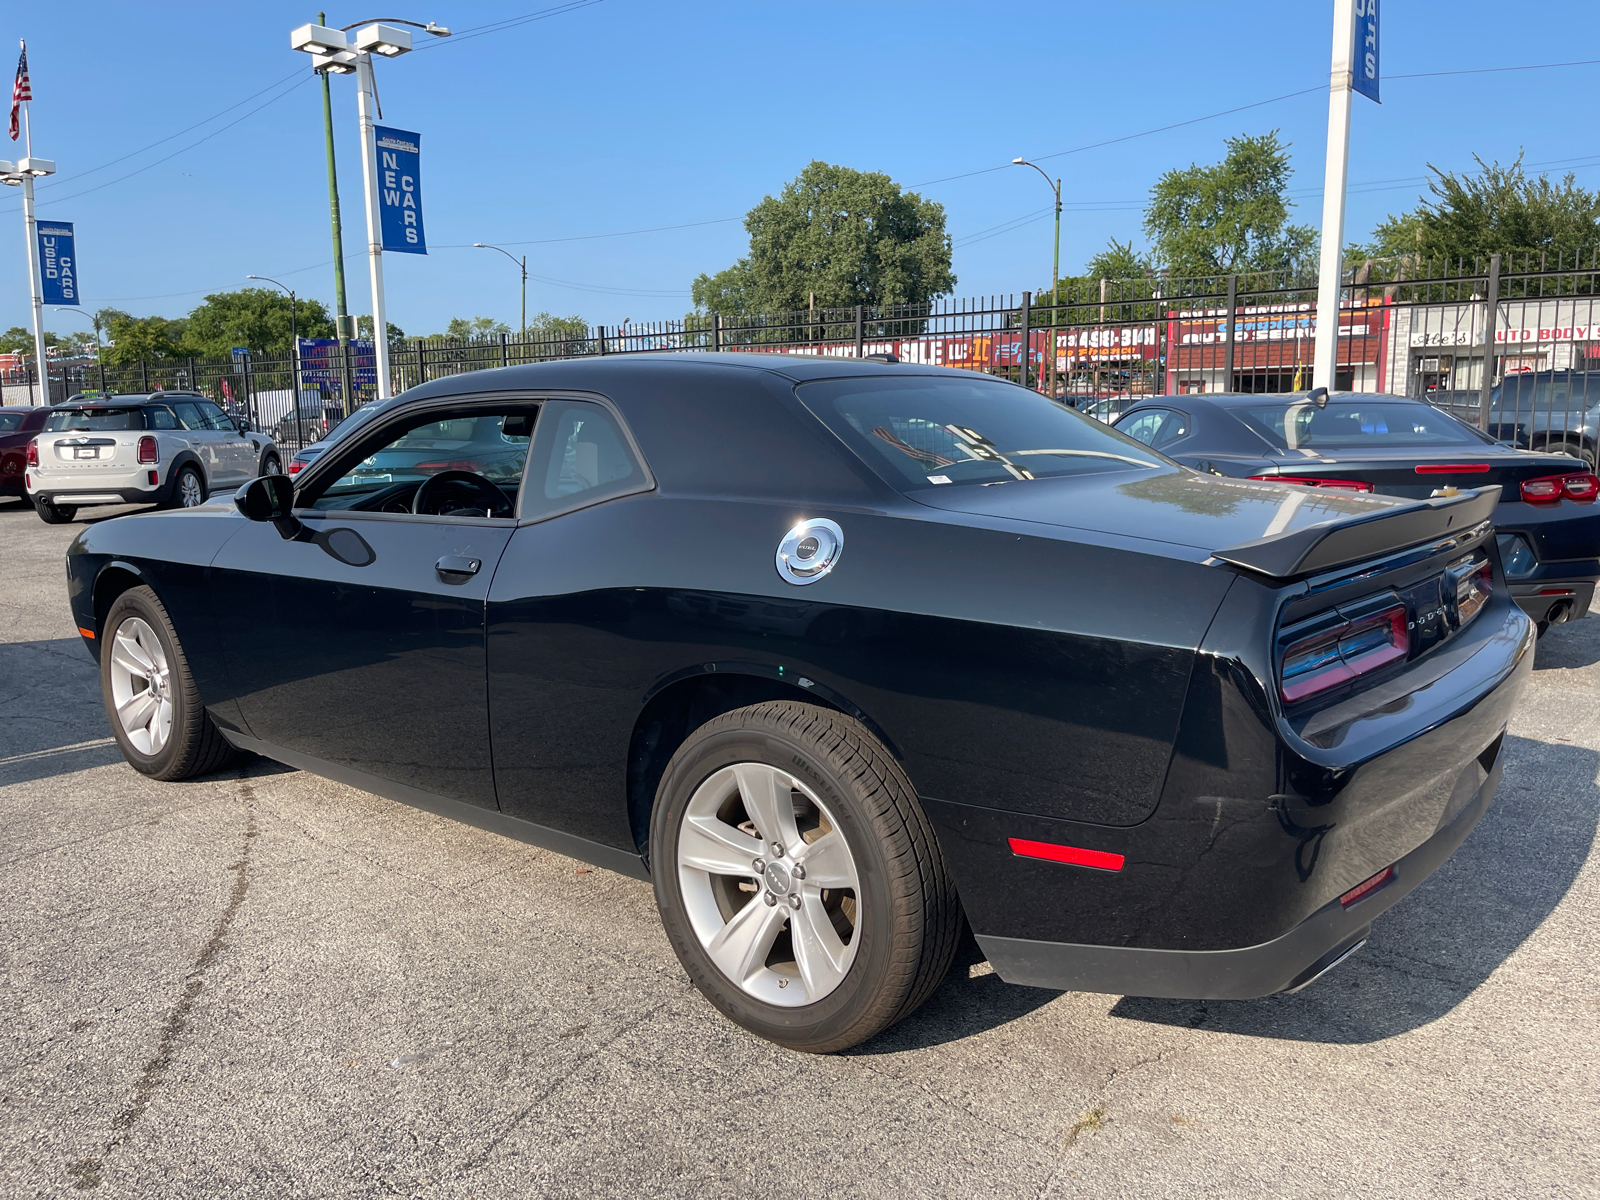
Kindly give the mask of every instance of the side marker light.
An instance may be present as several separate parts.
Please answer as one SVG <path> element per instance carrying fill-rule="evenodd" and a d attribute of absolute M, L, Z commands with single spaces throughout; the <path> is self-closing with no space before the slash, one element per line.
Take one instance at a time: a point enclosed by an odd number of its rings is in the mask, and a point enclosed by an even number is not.
<path fill-rule="evenodd" d="M 1016 856 L 1035 858 L 1115 872 L 1122 870 L 1125 860 L 1124 855 L 1084 848 L 1015 838 L 1009 838 L 1009 846 Z"/>
<path fill-rule="evenodd" d="M 77 631 L 85 638 L 93 640 L 96 636 L 95 632 L 91 629 L 79 626 Z"/>
<path fill-rule="evenodd" d="M 1394 866 L 1390 865 L 1344 894 L 1340 898 L 1341 905 L 1347 909 L 1384 886 L 1395 878 Z"/>

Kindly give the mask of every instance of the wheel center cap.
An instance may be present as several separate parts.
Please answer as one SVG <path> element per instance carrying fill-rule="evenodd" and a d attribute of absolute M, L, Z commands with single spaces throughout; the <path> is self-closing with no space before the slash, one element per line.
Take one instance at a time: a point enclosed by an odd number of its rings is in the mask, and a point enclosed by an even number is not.
<path fill-rule="evenodd" d="M 764 880 L 769 891 L 778 896 L 787 895 L 791 889 L 792 885 L 791 875 L 787 867 L 780 862 L 773 862 L 768 865 L 764 874 Z"/>

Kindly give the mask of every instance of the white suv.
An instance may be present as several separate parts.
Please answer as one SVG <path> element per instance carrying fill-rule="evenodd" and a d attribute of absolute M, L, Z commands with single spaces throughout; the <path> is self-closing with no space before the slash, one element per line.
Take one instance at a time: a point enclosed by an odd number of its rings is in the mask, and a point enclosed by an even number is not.
<path fill-rule="evenodd" d="M 202 503 L 213 488 L 235 487 L 259 474 L 281 473 L 281 460 L 271 437 L 248 431 L 211 401 L 197 393 L 162 392 L 149 395 L 119 396 L 67 404 L 54 409 L 26 451 L 25 489 L 37 512 L 48 523 L 70 522 L 81 505 L 155 503 L 165 507 L 192 507 Z"/>

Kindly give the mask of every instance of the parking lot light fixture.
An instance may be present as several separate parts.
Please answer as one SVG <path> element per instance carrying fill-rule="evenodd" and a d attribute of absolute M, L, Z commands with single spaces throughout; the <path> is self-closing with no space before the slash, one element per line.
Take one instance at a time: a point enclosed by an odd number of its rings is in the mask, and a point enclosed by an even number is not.
<path fill-rule="evenodd" d="M 526 288 L 527 276 L 525 255 L 519 258 L 499 246 L 480 242 L 473 244 L 474 248 L 488 248 L 497 250 L 519 266 L 521 274 L 521 306 L 519 328 L 519 341 L 525 341 L 526 331 Z"/>
<path fill-rule="evenodd" d="M 43 297 L 38 256 L 36 222 L 34 207 L 34 180 L 56 173 L 56 162 L 33 156 L 31 150 L 31 124 L 28 130 L 28 154 L 14 163 L 0 161 L 0 183 L 9 186 L 18 186 L 22 189 L 27 263 L 32 310 L 35 353 L 39 378 L 39 406 L 48 405 L 48 367 L 43 332 Z"/>
<path fill-rule="evenodd" d="M 310 23 L 291 31 L 290 48 L 311 54 L 314 70 L 339 74 L 356 73 L 358 88 L 358 104 L 368 241 L 369 270 L 373 299 L 373 336 L 377 397 L 382 400 L 392 395 L 382 265 L 382 245 L 374 123 L 376 100 L 372 54 L 395 58 L 413 49 L 411 34 L 399 26 L 409 26 L 438 37 L 450 36 L 450 29 L 430 23 L 425 24 L 389 17 L 383 21 L 361 21 L 338 29 Z"/>
<path fill-rule="evenodd" d="M 278 281 L 267 277 L 251 274 L 246 279 L 269 283 L 283 291 L 291 299 L 291 389 L 293 397 L 292 402 L 298 429 L 301 399 L 297 321 L 297 299 L 295 291 Z M 304 440 L 302 435 L 301 440 L 303 449 Z"/>
<path fill-rule="evenodd" d="M 1053 344 L 1053 332 L 1057 322 L 1057 312 L 1059 281 L 1059 250 L 1062 206 L 1060 177 L 1052 181 L 1047 172 L 1037 165 L 1019 156 L 1012 160 L 1012 164 L 1028 166 L 1038 171 L 1052 188 L 1054 199 L 1054 244 L 1052 278 L 1052 313 L 1051 324 Z M 1050 361 L 1052 365 L 1052 380 L 1057 349 L 1052 343 L 1050 350 Z M 1023 381 L 1026 385 L 1027 371 L 1027 346 L 1024 351 Z M 1025 341 L 1028 334 L 1024 331 Z"/>

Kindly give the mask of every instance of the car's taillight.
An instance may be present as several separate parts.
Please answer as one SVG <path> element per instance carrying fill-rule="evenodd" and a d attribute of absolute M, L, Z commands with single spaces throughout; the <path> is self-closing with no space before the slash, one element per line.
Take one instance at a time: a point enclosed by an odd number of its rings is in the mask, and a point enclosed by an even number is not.
<path fill-rule="evenodd" d="M 294 475 L 299 473 L 303 468 L 305 464 L 297 458 L 291 460 L 287 469 L 290 476 Z"/>
<path fill-rule="evenodd" d="M 1249 477 L 1253 480 L 1293 484 L 1304 486 L 1350 490 L 1362 492 L 1373 492 L 1373 484 L 1369 482 L 1341 479 L 1267 475 L 1258 475 Z"/>
<path fill-rule="evenodd" d="M 159 459 L 157 440 L 154 436 L 146 435 L 139 438 L 137 453 L 137 462 L 142 464 L 149 463 L 157 463 Z"/>
<path fill-rule="evenodd" d="M 1489 469 L 1489 463 L 1467 463 L 1465 464 L 1429 464 L 1419 465 L 1414 468 L 1416 474 L 1472 474 L 1487 473 Z"/>
<path fill-rule="evenodd" d="M 40 462 L 37 439 L 35 438 L 29 441 L 26 452 L 26 462 L 28 466 L 39 466 Z"/>
<path fill-rule="evenodd" d="M 1590 471 L 1569 474 L 1545 476 L 1523 481 L 1521 485 L 1521 496 L 1525 502 L 1539 504 L 1557 503 L 1565 497 L 1580 502 L 1592 502 L 1600 492 L 1600 478 Z"/>
<path fill-rule="evenodd" d="M 1336 610 L 1309 624 L 1321 624 L 1320 630 L 1290 644 L 1284 652 L 1280 676 L 1280 693 L 1286 702 L 1297 702 L 1339 686 L 1409 655 L 1408 612 L 1403 604 L 1396 604 L 1375 613 L 1350 620 Z"/>
<path fill-rule="evenodd" d="M 1446 583 L 1453 585 L 1458 627 L 1464 627 L 1482 609 L 1492 594 L 1493 586 L 1492 568 L 1486 557 L 1469 556 L 1446 569 Z"/>
<path fill-rule="evenodd" d="M 477 474 L 482 474 L 482 466 L 477 462 L 466 460 L 453 460 L 449 461 L 434 461 L 417 463 L 414 469 L 418 471 L 429 472 L 459 471 Z"/>

